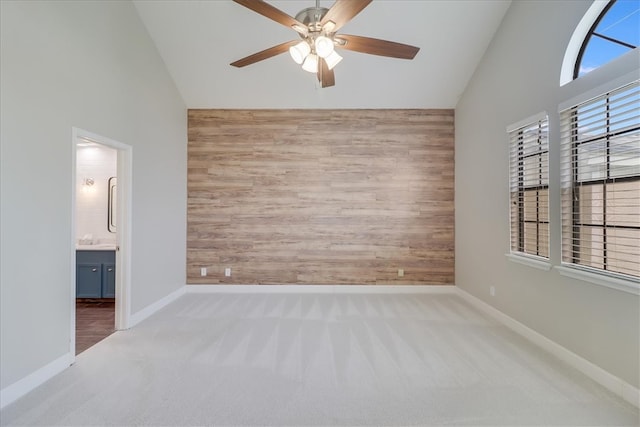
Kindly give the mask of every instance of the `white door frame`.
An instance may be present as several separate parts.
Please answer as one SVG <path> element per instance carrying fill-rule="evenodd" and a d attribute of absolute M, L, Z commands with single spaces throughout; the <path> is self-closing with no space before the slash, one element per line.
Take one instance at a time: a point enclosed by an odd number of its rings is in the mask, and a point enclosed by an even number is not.
<path fill-rule="evenodd" d="M 117 150 L 117 173 L 118 185 L 116 205 L 117 230 L 116 237 L 116 255 L 115 330 L 122 330 L 130 328 L 131 298 L 131 270 L 132 178 L 132 147 L 126 144 L 93 133 L 73 126 L 72 131 L 72 184 L 71 189 L 72 201 L 71 218 L 72 222 L 70 243 L 71 259 L 71 274 L 70 295 L 71 309 L 70 350 L 71 364 L 75 361 L 76 338 L 75 340 L 76 318 L 76 215 L 76 151 L 78 142 L 94 142 Z"/>

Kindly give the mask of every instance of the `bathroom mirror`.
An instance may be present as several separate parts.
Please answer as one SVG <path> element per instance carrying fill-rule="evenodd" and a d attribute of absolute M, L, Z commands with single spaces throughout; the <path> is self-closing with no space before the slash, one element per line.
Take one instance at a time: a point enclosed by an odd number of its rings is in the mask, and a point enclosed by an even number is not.
<path fill-rule="evenodd" d="M 107 227 L 109 232 L 114 233 L 116 232 L 116 214 L 117 206 L 116 208 L 117 199 L 116 195 L 117 183 L 117 177 L 110 177 L 108 181 L 108 216 Z"/>

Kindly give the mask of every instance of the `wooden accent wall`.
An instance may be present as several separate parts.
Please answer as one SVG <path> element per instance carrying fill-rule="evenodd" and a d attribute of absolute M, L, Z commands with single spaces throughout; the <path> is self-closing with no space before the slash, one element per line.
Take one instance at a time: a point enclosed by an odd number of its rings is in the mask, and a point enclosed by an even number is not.
<path fill-rule="evenodd" d="M 193 284 L 454 284 L 454 111 L 447 110 L 190 110 L 188 116 L 188 207 L 187 282 Z M 224 277 L 225 266 L 232 269 L 231 277 Z M 199 275 L 203 266 L 209 270 L 206 278 Z M 404 276 L 399 278 L 398 269 L 404 269 Z"/>

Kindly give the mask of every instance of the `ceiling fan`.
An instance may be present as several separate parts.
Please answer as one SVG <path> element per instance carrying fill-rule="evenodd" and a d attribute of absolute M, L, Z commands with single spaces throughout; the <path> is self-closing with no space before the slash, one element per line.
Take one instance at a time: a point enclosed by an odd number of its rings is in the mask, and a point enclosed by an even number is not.
<path fill-rule="evenodd" d="M 394 42 L 366 37 L 335 33 L 343 26 L 370 4 L 372 0 L 338 0 L 328 9 L 320 6 L 317 0 L 315 7 L 304 8 L 294 18 L 262 0 L 232 0 L 235 2 L 296 31 L 302 39 L 285 42 L 236 61 L 229 65 L 243 67 L 289 51 L 293 59 L 307 71 L 316 74 L 322 88 L 336 85 L 333 68 L 343 59 L 333 48 L 344 49 L 364 53 L 394 58 L 413 59 L 419 50 L 418 47 Z"/>

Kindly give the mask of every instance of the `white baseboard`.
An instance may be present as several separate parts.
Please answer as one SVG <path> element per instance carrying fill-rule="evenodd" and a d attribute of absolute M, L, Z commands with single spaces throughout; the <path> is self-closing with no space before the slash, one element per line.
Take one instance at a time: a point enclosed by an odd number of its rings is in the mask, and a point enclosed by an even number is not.
<path fill-rule="evenodd" d="M 456 286 L 457 293 L 469 302 L 494 318 L 509 328 L 578 370 L 590 378 L 633 405 L 640 408 L 640 390 L 589 361 L 574 353 L 562 346 L 505 314 L 488 304 Z"/>
<path fill-rule="evenodd" d="M 32 373 L 0 391 L 0 409 L 12 403 L 29 392 L 69 367 L 72 363 L 73 358 L 71 354 L 67 353 Z"/>
<path fill-rule="evenodd" d="M 207 285 L 194 285 L 186 285 L 186 293 L 324 293 L 349 294 L 347 293 L 388 294 L 396 293 L 400 294 L 423 293 L 455 293 L 455 286 L 451 285 L 227 285 L 223 284 Z"/>
<path fill-rule="evenodd" d="M 0 391 L 0 409 L 10 404 L 64 370 L 70 366 L 74 362 L 74 357 L 71 353 L 67 353 L 50 363 Z M 182 286 L 175 291 L 138 312 L 130 316 L 130 321 L 128 326 L 132 327 L 145 319 L 186 293 L 186 287 Z"/>
<path fill-rule="evenodd" d="M 130 316 L 129 321 L 129 328 L 134 326 L 177 299 L 181 296 L 185 294 L 186 290 L 186 286 L 181 286 L 180 288 L 159 300 Z"/>

